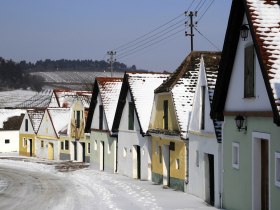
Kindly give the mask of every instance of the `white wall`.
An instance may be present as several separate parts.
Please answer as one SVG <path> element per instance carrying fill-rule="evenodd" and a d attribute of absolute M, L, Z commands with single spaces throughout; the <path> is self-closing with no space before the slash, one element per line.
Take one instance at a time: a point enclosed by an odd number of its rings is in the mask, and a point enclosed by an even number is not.
<path fill-rule="evenodd" d="M 37 136 L 38 135 L 45 136 L 49 136 L 57 138 L 56 137 L 56 133 L 53 126 L 48 113 L 47 110 L 46 110 L 43 117 L 42 121 L 38 130 Z"/>
<path fill-rule="evenodd" d="M 267 93 L 259 64 L 256 53 L 255 51 L 255 71 L 256 75 L 255 84 L 256 91 L 255 98 L 244 99 L 244 50 L 247 45 L 253 43 L 252 38 L 250 32 L 248 38 L 248 39 L 244 41 L 239 37 L 239 41 L 236 55 L 232 73 L 228 91 L 227 98 L 225 106 L 225 111 L 271 111 L 271 107 Z M 248 23 L 246 16 L 243 22 Z"/>
<path fill-rule="evenodd" d="M 32 125 L 29 117 L 26 111 L 24 118 L 23 118 L 21 126 L 19 131 L 20 131 L 21 134 L 34 134 L 33 126 Z M 26 118 L 28 121 L 28 131 L 25 131 L 25 122 Z"/>
<path fill-rule="evenodd" d="M 206 200 L 206 193 L 205 186 L 207 181 L 204 174 L 209 173 L 205 169 L 205 156 L 209 154 L 214 155 L 214 169 L 215 181 L 214 179 L 215 185 L 215 207 L 219 207 L 220 202 L 219 198 L 220 186 L 220 178 L 221 180 L 220 173 L 221 169 L 220 168 L 220 158 L 221 160 L 220 148 L 221 144 L 217 143 L 216 138 L 206 137 L 197 135 L 190 133 L 189 136 L 190 139 L 189 144 L 189 193 L 197 196 L 205 200 Z M 199 166 L 196 165 L 196 150 L 199 154 Z"/>
<path fill-rule="evenodd" d="M 0 131 L 0 152 L 18 152 L 19 150 L 19 131 Z M 5 139 L 9 139 L 10 141 L 10 143 L 9 144 L 5 144 Z"/>
<path fill-rule="evenodd" d="M 58 160 L 61 158 L 59 157 L 60 151 L 60 141 L 56 140 L 42 139 L 36 139 L 35 148 L 36 146 L 36 156 L 40 158 L 48 159 L 48 143 L 53 143 L 54 151 L 54 160 Z M 45 141 L 44 142 L 44 147 L 41 147 L 41 140 Z"/>
<path fill-rule="evenodd" d="M 126 103 L 123 110 L 120 123 L 118 137 L 118 173 L 131 177 L 133 177 L 133 157 L 134 145 L 139 145 L 141 154 L 141 180 L 151 180 L 151 137 L 145 136 L 144 138 L 140 133 L 140 128 L 135 111 L 134 114 L 134 130 L 128 130 L 128 111 L 129 113 L 128 103 L 132 100 L 129 91 L 126 99 Z M 126 156 L 124 156 L 124 150 L 126 147 Z"/>
<path fill-rule="evenodd" d="M 97 102 L 94 112 L 92 121 L 91 126 L 91 128 L 95 129 L 99 129 L 99 106 L 102 105 L 101 100 L 100 92 L 97 97 Z M 106 119 L 105 114 L 103 109 L 103 130 L 108 130 L 107 122 Z"/>

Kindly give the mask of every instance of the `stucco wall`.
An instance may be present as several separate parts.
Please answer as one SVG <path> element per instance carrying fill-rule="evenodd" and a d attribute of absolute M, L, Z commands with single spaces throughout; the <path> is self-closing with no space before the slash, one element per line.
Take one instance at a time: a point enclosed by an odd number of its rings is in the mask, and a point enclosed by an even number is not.
<path fill-rule="evenodd" d="M 19 150 L 19 131 L 0 131 L 0 152 L 18 152 Z M 7 144 L 5 144 L 5 139 L 9 140 L 9 143 Z"/>
<path fill-rule="evenodd" d="M 19 155 L 28 156 L 30 156 L 30 139 L 32 142 L 32 156 L 35 156 L 36 153 L 35 148 L 35 139 L 36 135 L 34 134 L 19 134 Z M 24 137 L 27 141 L 27 145 L 24 144 Z"/>
<path fill-rule="evenodd" d="M 90 162 L 91 167 L 97 168 L 100 169 L 101 162 L 100 159 L 100 150 L 101 142 L 104 142 L 104 171 L 115 173 L 116 169 L 116 138 L 112 137 L 106 132 L 102 132 L 92 131 L 91 134 L 91 147 Z M 109 148 L 110 146 L 110 150 L 109 152 Z"/>
<path fill-rule="evenodd" d="M 35 142 L 36 148 L 36 156 L 41 158 L 48 159 L 48 144 L 51 143 L 53 144 L 54 158 L 54 160 L 59 160 L 60 156 L 60 141 L 56 140 L 44 139 L 36 139 L 36 144 Z M 44 141 L 43 147 L 41 147 L 41 141 Z"/>
<path fill-rule="evenodd" d="M 280 188 L 275 185 L 275 152 L 280 152 L 280 143 L 279 139 L 280 133 L 280 129 L 273 122 L 273 118 L 255 117 L 248 117 L 247 120 L 248 129 L 246 133 L 236 131 L 234 116 L 226 116 L 225 119 L 224 130 L 223 153 L 224 168 L 223 179 L 224 192 L 223 193 L 223 208 L 230 209 L 236 209 L 245 210 L 252 209 L 252 178 L 254 175 L 252 168 L 253 159 L 252 152 L 253 151 L 252 144 L 252 133 L 255 132 L 270 134 L 269 147 L 270 156 L 269 157 L 270 166 L 269 175 L 269 183 L 270 209 L 278 209 L 280 205 Z M 235 142 L 239 144 L 239 158 L 240 160 L 239 169 L 232 168 L 232 142 Z"/>

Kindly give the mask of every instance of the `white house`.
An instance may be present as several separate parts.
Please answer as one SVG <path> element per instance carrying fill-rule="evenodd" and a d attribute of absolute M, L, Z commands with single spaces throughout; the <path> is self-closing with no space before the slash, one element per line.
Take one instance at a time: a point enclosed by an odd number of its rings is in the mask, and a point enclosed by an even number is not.
<path fill-rule="evenodd" d="M 117 169 L 117 138 L 116 134 L 112 132 L 112 127 L 122 83 L 122 78 L 106 77 L 97 77 L 94 82 L 93 93 L 89 110 L 85 132 L 90 134 L 91 149 L 90 154 L 90 163 L 91 167 L 96 167 L 103 171 L 103 170 L 108 172 L 115 173 Z"/>
<path fill-rule="evenodd" d="M 198 80 L 197 82 L 193 104 L 193 108 L 189 128 L 189 179 L 188 192 L 197 196 L 203 199 L 210 204 L 218 207 L 220 206 L 221 180 L 221 127 L 222 123 L 210 118 L 210 110 L 217 77 L 221 53 L 210 53 L 202 54 L 200 59 Z"/>
<path fill-rule="evenodd" d="M 19 130 L 24 116 L 25 110 L 19 109 L 0 109 L 0 152 L 18 152 L 19 150 Z"/>
<path fill-rule="evenodd" d="M 35 147 L 37 157 L 43 158 L 51 160 L 59 160 L 60 158 L 60 139 L 59 141 L 60 134 L 59 132 L 63 130 L 68 126 L 70 119 L 70 109 L 68 108 L 50 108 L 46 109 L 41 123 L 38 131 L 35 146 L 36 144 L 36 149 Z"/>
<path fill-rule="evenodd" d="M 114 120 L 113 129 L 114 132 L 118 132 L 118 167 L 117 169 L 118 173 L 134 178 L 145 180 L 151 180 L 151 136 L 147 133 L 151 114 L 154 97 L 154 91 L 170 74 L 142 73 L 126 73 L 124 78 L 116 112 Z"/>

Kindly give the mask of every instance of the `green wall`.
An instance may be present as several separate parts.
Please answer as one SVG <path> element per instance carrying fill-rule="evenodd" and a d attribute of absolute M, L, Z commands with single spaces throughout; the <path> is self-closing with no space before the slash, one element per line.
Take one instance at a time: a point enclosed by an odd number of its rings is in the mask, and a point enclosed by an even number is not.
<path fill-rule="evenodd" d="M 270 150 L 270 191 L 270 209 L 278 209 L 280 206 L 280 188 L 275 185 L 275 152 L 280 152 L 280 127 L 278 127 L 273 123 L 273 119 L 268 117 L 247 117 L 247 124 L 248 128 L 246 134 L 244 131 L 238 132 L 235 125 L 235 116 L 226 116 L 225 119 L 223 139 L 223 208 L 228 209 L 232 209 L 245 210 L 252 209 L 252 133 L 257 132 L 270 134 L 270 140 L 269 144 Z M 239 143 L 239 158 L 240 162 L 239 169 L 232 168 L 232 142 L 236 142 Z"/>

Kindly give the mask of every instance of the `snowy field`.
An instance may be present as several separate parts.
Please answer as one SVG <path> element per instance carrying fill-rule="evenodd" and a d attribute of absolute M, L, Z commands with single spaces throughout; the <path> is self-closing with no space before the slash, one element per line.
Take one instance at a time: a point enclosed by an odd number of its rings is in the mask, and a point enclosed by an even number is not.
<path fill-rule="evenodd" d="M 81 209 L 85 210 L 90 209 L 125 209 L 129 210 L 140 209 L 184 209 L 188 210 L 195 209 L 216 209 L 208 206 L 205 202 L 198 198 L 188 194 L 170 189 L 165 189 L 160 185 L 156 185 L 151 182 L 135 180 L 118 174 L 111 174 L 88 168 L 87 164 L 56 161 L 58 162 L 49 161 L 36 158 L 13 157 L 9 154 L 2 153 L 0 156 L 0 209 L 60 209 L 74 209 Z"/>

